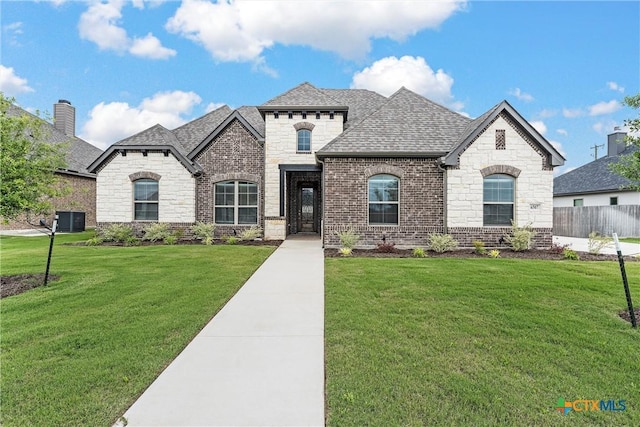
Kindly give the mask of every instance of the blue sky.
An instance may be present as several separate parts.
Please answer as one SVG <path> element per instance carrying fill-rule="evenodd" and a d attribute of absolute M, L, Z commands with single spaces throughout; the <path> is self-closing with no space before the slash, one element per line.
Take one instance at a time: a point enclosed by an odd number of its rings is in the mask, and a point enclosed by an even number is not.
<path fill-rule="evenodd" d="M 304 81 L 326 88 L 368 88 L 387 96 L 403 86 L 473 118 L 505 99 L 565 154 L 567 161 L 560 173 L 593 160 L 591 146 L 606 143 L 606 135 L 638 113 L 619 104 L 625 96 L 640 93 L 640 1 L 559 1 L 555 2 L 475 1 L 236 1 L 187 0 L 183 1 L 6 1 L 1 2 L 0 89 L 29 111 L 51 112 L 57 99 L 68 99 L 76 108 L 77 135 L 103 149 L 125 137 L 158 123 L 172 129 L 223 104 L 235 107 L 260 104 Z"/>

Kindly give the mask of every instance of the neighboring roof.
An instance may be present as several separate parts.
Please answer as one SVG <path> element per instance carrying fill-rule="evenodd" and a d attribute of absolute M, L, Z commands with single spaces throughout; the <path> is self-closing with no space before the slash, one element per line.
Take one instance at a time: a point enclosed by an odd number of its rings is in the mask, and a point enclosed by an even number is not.
<path fill-rule="evenodd" d="M 482 115 L 469 123 L 467 127 L 462 134 L 460 141 L 444 158 L 444 164 L 450 166 L 457 165 L 459 161 L 459 156 L 476 138 L 480 133 L 484 132 L 485 128 L 500 114 L 507 114 L 523 132 L 527 134 L 545 151 L 551 155 L 551 166 L 559 166 L 564 164 L 565 158 L 532 126 L 505 100 L 498 104 Z"/>
<path fill-rule="evenodd" d="M 24 115 L 29 115 L 41 121 L 47 143 L 53 144 L 70 143 L 65 158 L 67 163 L 66 168 L 59 171 L 62 173 L 67 173 L 93 177 L 95 178 L 95 174 L 89 172 L 88 168 L 92 161 L 100 155 L 103 151 L 91 144 L 77 137 L 67 135 L 55 128 L 55 126 L 42 119 L 15 105 L 11 104 L 7 110 L 7 115 L 11 117 L 18 117 Z"/>
<path fill-rule="evenodd" d="M 259 111 L 271 111 L 281 109 L 285 110 L 290 109 L 318 108 L 336 111 L 348 111 L 348 106 L 334 98 L 324 91 L 317 88 L 309 83 L 305 82 L 270 100 L 258 107 Z"/>
<path fill-rule="evenodd" d="M 629 180 L 613 172 L 609 169 L 609 165 L 618 161 L 621 155 L 627 155 L 640 150 L 637 146 L 628 146 L 628 147 L 618 155 L 608 156 L 595 160 L 569 172 L 554 178 L 554 196 L 572 195 L 593 193 L 619 191 L 622 190 L 631 183 Z"/>
<path fill-rule="evenodd" d="M 318 157 L 356 155 L 395 155 L 415 156 L 420 155 L 443 155 L 451 150 L 460 140 L 460 136 L 470 123 L 470 119 L 431 101 L 403 87 L 390 97 L 375 110 L 333 140 L 318 152 Z"/>

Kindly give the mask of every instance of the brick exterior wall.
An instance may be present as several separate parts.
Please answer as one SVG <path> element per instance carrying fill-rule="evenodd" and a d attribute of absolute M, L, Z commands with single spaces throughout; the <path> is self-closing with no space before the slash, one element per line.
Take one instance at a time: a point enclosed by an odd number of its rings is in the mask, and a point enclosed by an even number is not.
<path fill-rule="evenodd" d="M 473 241 L 478 240 L 483 242 L 486 248 L 505 248 L 510 247 L 508 243 L 504 242 L 500 243 L 500 239 L 507 235 L 511 234 L 511 227 L 454 227 L 447 230 L 452 237 L 457 240 L 460 248 L 473 248 Z M 533 247 L 540 249 L 550 248 L 552 244 L 552 228 L 533 228 L 536 233 L 533 239 Z"/>
<path fill-rule="evenodd" d="M 426 246 L 429 234 L 444 232 L 443 172 L 438 168 L 436 159 L 430 158 L 327 158 L 324 163 L 324 244 L 328 247 L 338 247 L 340 242 L 335 233 L 352 227 L 361 237 L 359 247 L 371 247 L 381 242 L 384 234 L 387 242 L 393 242 L 399 247 L 404 246 L 411 247 Z M 378 174 L 391 174 L 400 178 L 399 197 L 399 225 L 395 226 L 368 225 L 368 178 Z"/>
<path fill-rule="evenodd" d="M 222 181 L 237 180 L 258 183 L 258 225 L 264 229 L 264 149 L 262 145 L 238 120 L 234 120 L 199 155 L 195 159 L 203 169 L 203 173 L 196 179 L 196 220 L 209 223 L 214 221 L 214 196 L 215 184 Z M 233 229 L 239 234 L 242 230 L 250 228 L 250 225 L 216 225 L 216 236 L 233 235 Z"/>
<path fill-rule="evenodd" d="M 50 221 L 56 211 L 74 211 L 85 212 L 85 227 L 96 227 L 96 182 L 95 178 L 66 174 L 57 174 L 60 180 L 59 187 L 66 187 L 70 193 L 53 199 L 53 210 L 44 216 Z M 32 228 L 29 224 L 29 222 L 37 224 L 42 215 L 35 218 L 27 218 L 23 216 L 14 221 L 9 221 L 7 224 L 0 220 L 0 230 L 15 230 Z"/>

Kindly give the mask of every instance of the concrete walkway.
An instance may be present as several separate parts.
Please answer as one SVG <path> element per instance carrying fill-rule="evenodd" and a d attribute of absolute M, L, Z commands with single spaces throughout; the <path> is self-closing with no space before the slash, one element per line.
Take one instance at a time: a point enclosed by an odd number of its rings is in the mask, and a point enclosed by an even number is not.
<path fill-rule="evenodd" d="M 124 414 L 129 426 L 324 426 L 324 260 L 320 241 L 316 236 L 309 238 L 287 239 L 254 274 L 240 290 Z"/>

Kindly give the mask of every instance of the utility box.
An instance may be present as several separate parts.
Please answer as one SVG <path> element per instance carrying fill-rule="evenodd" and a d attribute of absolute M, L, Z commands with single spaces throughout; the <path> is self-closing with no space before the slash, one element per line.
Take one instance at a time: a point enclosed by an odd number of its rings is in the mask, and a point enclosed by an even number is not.
<path fill-rule="evenodd" d="M 81 232 L 85 231 L 85 212 L 67 211 L 56 211 L 56 215 L 58 215 L 58 221 L 57 232 Z"/>

